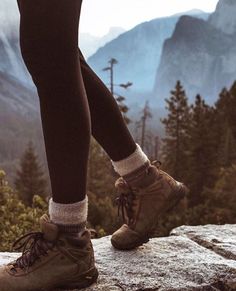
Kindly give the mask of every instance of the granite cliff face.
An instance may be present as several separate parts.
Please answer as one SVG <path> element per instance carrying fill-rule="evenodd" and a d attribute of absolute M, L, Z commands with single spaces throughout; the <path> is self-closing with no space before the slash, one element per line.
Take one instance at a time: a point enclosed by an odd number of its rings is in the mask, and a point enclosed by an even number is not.
<path fill-rule="evenodd" d="M 96 262 L 99 272 L 98 282 L 85 290 L 90 291 L 150 291 L 154 290 L 163 291 L 236 291 L 236 225 L 229 225 L 180 226 L 172 231 L 169 237 L 164 237 L 151 239 L 147 244 L 134 250 L 124 252 L 116 250 L 111 246 L 109 237 L 93 240 Z M 5 263 L 17 257 L 20 254 L 0 253 L 0 263 Z M 58 290 L 49 290 L 52 291 L 60 291 Z"/>
<path fill-rule="evenodd" d="M 132 29 L 121 35 L 101 48 L 93 55 L 88 60 L 88 62 L 104 81 L 108 82 L 108 72 L 102 72 L 102 69 L 107 66 L 108 60 L 112 57 L 116 58 L 119 62 L 115 67 L 115 80 L 117 84 L 129 81 L 133 82 L 132 91 L 138 91 L 142 96 L 142 92 L 151 92 L 155 78 L 155 73 L 160 60 L 163 44 L 166 38 L 169 38 L 172 34 L 175 28 L 177 21 L 182 14 L 181 14 L 156 19 L 139 24 Z M 200 11 L 190 11 L 185 14 L 195 15 L 197 17 L 206 19 L 205 18 L 209 15 Z"/>
<path fill-rule="evenodd" d="M 216 100 L 218 95 L 222 88 L 231 86 L 236 77 L 236 69 L 235 65 L 236 59 L 236 49 L 235 45 L 236 37 L 236 20 L 235 16 L 236 6 L 236 1 L 224 0 L 220 0 L 215 11 L 206 21 L 192 17 L 186 16 L 181 17 L 177 24 L 173 34 L 170 38 L 165 41 L 163 48 L 160 65 L 157 70 L 154 91 L 160 100 L 160 103 L 165 98 L 169 96 L 169 91 L 174 87 L 177 80 L 181 80 L 191 101 L 193 100 L 196 94 L 200 93 L 210 103 Z"/>
<path fill-rule="evenodd" d="M 209 19 L 209 23 L 220 30 L 227 34 L 234 34 L 236 31 L 236 22 L 235 18 L 236 12 L 236 4 L 235 0 L 220 0 L 217 5 L 216 9 L 214 13 L 210 15 Z"/>

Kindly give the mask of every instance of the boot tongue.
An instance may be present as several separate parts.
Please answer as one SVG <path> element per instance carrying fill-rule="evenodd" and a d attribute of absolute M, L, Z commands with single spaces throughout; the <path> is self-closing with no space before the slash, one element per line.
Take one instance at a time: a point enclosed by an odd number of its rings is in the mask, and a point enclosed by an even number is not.
<path fill-rule="evenodd" d="M 51 242 L 55 241 L 58 237 L 59 233 L 59 230 L 57 225 L 51 222 L 48 216 L 49 215 L 44 214 L 40 219 L 40 221 L 41 231 L 42 231 L 44 235 L 44 239 Z"/>

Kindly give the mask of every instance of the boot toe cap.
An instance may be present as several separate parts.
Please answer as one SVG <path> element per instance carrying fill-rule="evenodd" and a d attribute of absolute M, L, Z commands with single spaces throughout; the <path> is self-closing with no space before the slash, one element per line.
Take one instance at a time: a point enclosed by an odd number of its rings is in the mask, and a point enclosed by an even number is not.
<path fill-rule="evenodd" d="M 129 250 L 139 246 L 140 245 L 145 242 L 147 242 L 147 240 L 140 236 L 140 234 L 136 232 L 129 228 L 129 226 L 125 224 L 124 224 L 115 232 L 114 232 L 111 238 L 111 243 L 116 249 L 125 250 Z"/>

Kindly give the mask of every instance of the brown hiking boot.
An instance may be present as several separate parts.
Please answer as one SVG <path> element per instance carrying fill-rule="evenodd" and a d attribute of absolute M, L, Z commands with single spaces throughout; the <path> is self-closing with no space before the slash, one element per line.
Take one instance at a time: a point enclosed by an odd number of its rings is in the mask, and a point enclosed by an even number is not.
<path fill-rule="evenodd" d="M 142 167 L 131 173 L 117 179 L 115 183 L 115 187 L 120 195 L 117 199 L 118 203 L 118 215 L 121 208 L 124 222 L 125 222 L 117 231 L 112 234 L 111 241 L 112 245 L 117 249 L 126 250 L 132 249 L 146 243 L 152 237 L 158 222 L 158 218 L 163 214 L 173 209 L 189 190 L 184 184 L 177 181 L 165 172 L 161 170 L 157 163 L 161 163 L 156 160 L 152 162 L 147 161 Z"/>
<path fill-rule="evenodd" d="M 57 226 L 49 221 L 48 215 L 43 215 L 40 220 L 42 232 L 34 232 L 26 234 L 17 240 L 13 245 L 16 251 L 22 249 L 22 256 L 10 263 L 0 267 L 0 291 L 27 291 L 59 289 L 79 289 L 87 287 L 97 280 L 98 272 L 94 263 L 94 256 L 93 249 L 90 238 L 90 232 L 86 229 L 79 238 L 76 234 L 68 234 L 60 233 Z"/>

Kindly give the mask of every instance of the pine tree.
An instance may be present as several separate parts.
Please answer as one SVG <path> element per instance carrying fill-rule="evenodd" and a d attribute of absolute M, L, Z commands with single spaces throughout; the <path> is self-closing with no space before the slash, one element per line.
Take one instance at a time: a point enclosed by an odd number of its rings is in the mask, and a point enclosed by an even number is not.
<path fill-rule="evenodd" d="M 195 104 L 191 106 L 189 126 L 188 130 L 189 132 L 188 137 L 188 148 L 189 152 L 188 161 L 188 176 L 187 183 L 191 190 L 191 195 L 189 203 L 190 206 L 194 206 L 203 202 L 203 198 L 201 195 L 203 188 L 206 186 L 210 187 L 213 186 L 216 178 L 217 168 L 217 154 L 216 150 L 217 146 L 216 131 L 212 127 L 214 123 L 214 115 L 213 108 L 207 105 L 200 95 L 197 95 L 195 99 Z"/>
<path fill-rule="evenodd" d="M 101 197 L 103 197 L 107 195 L 111 196 L 111 193 L 114 192 L 114 185 L 115 177 L 113 177 L 113 173 L 115 175 L 112 165 L 110 161 L 109 157 L 104 150 L 96 140 L 92 136 L 91 140 L 89 157 L 88 164 L 88 184 L 87 182 L 88 190 Z"/>
<path fill-rule="evenodd" d="M 236 223 L 236 186 L 235 182 L 236 176 L 236 164 L 232 164 L 232 166 L 225 168 L 221 168 L 220 171 L 219 178 L 215 181 L 215 185 L 212 189 L 206 188 L 203 192 L 206 201 L 205 206 L 204 212 L 201 218 L 201 223 L 223 224 L 230 223 Z"/>
<path fill-rule="evenodd" d="M 129 109 L 129 108 L 124 102 L 126 98 L 124 96 L 118 95 L 120 96 L 115 97 L 116 100 L 121 113 L 123 117 L 126 124 L 128 124 L 132 122 L 130 118 L 129 118 L 127 114 Z"/>
<path fill-rule="evenodd" d="M 133 85 L 133 83 L 131 82 L 123 83 L 118 85 L 114 83 L 114 65 L 118 64 L 118 60 L 114 59 L 116 58 L 111 58 L 108 62 L 109 64 L 110 65 L 104 68 L 103 67 L 103 71 L 109 71 L 110 73 L 110 83 L 109 85 L 112 96 L 116 99 L 118 106 L 126 124 L 128 124 L 133 121 L 127 116 L 127 115 L 129 108 L 125 103 L 126 98 L 124 96 L 115 93 L 114 88 L 116 86 L 118 86 L 124 89 L 128 89 L 129 87 Z"/>
<path fill-rule="evenodd" d="M 171 91 L 171 96 L 169 99 L 165 99 L 167 103 L 167 107 L 166 107 L 169 112 L 167 117 L 161 120 L 165 126 L 166 136 L 163 140 L 163 148 L 162 152 L 165 165 L 168 171 L 174 178 L 178 180 L 182 180 L 186 177 L 187 165 L 186 163 L 187 159 L 187 147 L 189 116 L 189 112 L 188 99 L 179 80 L 177 81 L 175 89 Z"/>
<path fill-rule="evenodd" d="M 236 106 L 236 80 L 230 89 L 230 98 L 228 114 L 229 125 L 230 125 L 232 132 L 233 135 L 235 140 L 236 140 L 236 116 L 235 112 Z"/>
<path fill-rule="evenodd" d="M 140 112 L 141 116 L 139 120 L 137 121 L 136 122 L 136 135 L 138 134 L 138 131 L 140 131 L 139 136 L 140 137 L 136 136 L 137 141 L 137 143 L 140 139 L 140 142 L 139 142 L 142 149 L 147 151 L 148 147 L 148 142 L 150 145 L 150 138 L 149 136 L 149 141 L 147 141 L 148 135 L 150 136 L 150 132 L 147 129 L 147 123 L 148 119 L 152 118 L 152 115 L 150 107 L 148 103 L 150 102 L 146 101 L 144 106 L 142 110 Z"/>
<path fill-rule="evenodd" d="M 226 127 L 221 136 L 220 144 L 218 154 L 219 152 L 219 156 L 218 160 L 220 165 L 224 167 L 228 167 L 232 165 L 236 160 L 236 140 L 233 134 L 232 129 L 231 127 L 227 126 Z"/>
<path fill-rule="evenodd" d="M 38 162 L 32 142 L 30 141 L 21 159 L 20 164 L 20 169 L 17 169 L 17 176 L 14 183 L 19 196 L 23 200 L 26 205 L 32 205 L 32 199 L 34 195 L 44 196 L 46 193 L 46 185 L 47 183 L 43 176 L 43 172 L 41 171 L 41 167 Z"/>
<path fill-rule="evenodd" d="M 236 161 L 236 120 L 235 116 L 236 100 L 236 82 L 229 91 L 225 87 L 221 92 L 218 100 L 215 105 L 215 111 L 217 128 L 214 129 L 218 132 L 217 140 L 219 141 L 218 154 L 218 160 L 219 166 L 228 167 L 232 165 L 232 163 Z"/>

